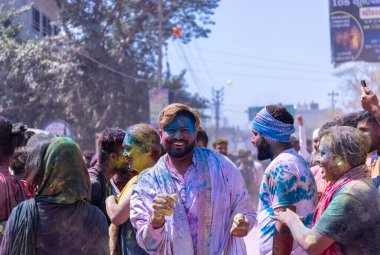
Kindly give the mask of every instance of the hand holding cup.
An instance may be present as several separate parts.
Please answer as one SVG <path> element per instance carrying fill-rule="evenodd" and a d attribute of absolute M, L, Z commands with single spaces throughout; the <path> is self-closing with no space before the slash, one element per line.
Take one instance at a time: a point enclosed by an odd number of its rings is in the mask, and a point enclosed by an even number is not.
<path fill-rule="evenodd" d="M 165 194 L 159 194 L 153 199 L 153 203 L 152 208 L 153 208 L 152 219 L 152 224 L 154 228 L 158 228 L 162 227 L 165 222 L 165 216 L 171 216 L 173 213 L 173 207 L 177 200 L 177 194 L 171 194 L 173 195 Z"/>
<path fill-rule="evenodd" d="M 247 218 L 244 214 L 240 213 L 237 213 L 234 217 L 232 226 L 230 232 L 232 236 L 241 237 L 243 237 L 247 235 L 248 234 L 249 226 L 249 222 Z"/>

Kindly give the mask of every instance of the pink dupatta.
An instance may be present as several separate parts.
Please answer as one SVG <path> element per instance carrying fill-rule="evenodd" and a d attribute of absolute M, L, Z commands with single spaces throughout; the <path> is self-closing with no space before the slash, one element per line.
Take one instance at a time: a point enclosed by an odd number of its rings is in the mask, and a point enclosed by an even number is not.
<path fill-rule="evenodd" d="M 211 181 L 207 158 L 203 152 L 202 154 L 199 150 L 195 150 L 194 153 L 197 159 L 199 171 L 198 182 L 204 184 L 204 187 L 199 191 L 197 199 L 198 203 L 198 209 L 199 213 L 197 230 L 198 240 L 196 250 L 196 254 L 210 254 L 210 242 L 211 222 L 212 205 L 211 198 Z M 165 228 L 170 234 L 163 245 L 156 254 L 165 255 L 181 255 L 194 254 L 193 245 L 185 209 L 179 198 L 174 206 L 174 214 L 171 216 L 166 218 Z M 170 194 L 179 193 L 174 182 L 173 182 L 168 169 L 167 169 L 165 164 L 158 164 L 151 169 L 154 177 L 160 188 L 160 192 Z M 164 156 L 159 160 L 164 160 Z"/>
<path fill-rule="evenodd" d="M 11 175 L 7 168 L 2 168 L 4 169 L 0 169 L 0 187 L 2 188 L 0 194 L 0 221 L 6 221 L 10 215 L 13 208 L 17 206 L 21 202 L 25 199 L 24 195 L 24 191 L 21 183 L 15 177 Z"/>
<path fill-rule="evenodd" d="M 334 183 L 330 182 L 323 193 L 315 211 L 313 218 L 312 227 L 318 221 L 332 200 L 334 193 L 351 181 L 354 180 L 365 178 L 368 176 L 368 169 L 366 165 L 360 165 L 348 171 L 342 176 Z M 334 242 L 329 248 L 319 255 L 343 255 L 343 254 L 338 243 Z"/>

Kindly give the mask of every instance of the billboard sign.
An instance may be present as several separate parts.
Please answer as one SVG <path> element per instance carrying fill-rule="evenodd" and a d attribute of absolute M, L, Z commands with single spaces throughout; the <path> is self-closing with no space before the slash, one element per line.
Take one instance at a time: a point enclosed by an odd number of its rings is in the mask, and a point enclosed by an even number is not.
<path fill-rule="evenodd" d="M 329 0 L 330 16 L 331 50 L 332 48 L 332 62 L 336 65 L 350 61 L 380 62 L 380 0 Z"/>

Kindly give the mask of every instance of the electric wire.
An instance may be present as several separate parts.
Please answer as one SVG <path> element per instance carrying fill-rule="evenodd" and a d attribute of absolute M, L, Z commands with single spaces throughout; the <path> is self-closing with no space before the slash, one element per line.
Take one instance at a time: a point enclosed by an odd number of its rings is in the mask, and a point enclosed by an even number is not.
<path fill-rule="evenodd" d="M 145 79 L 133 76 L 130 75 L 117 70 L 103 63 L 88 55 L 83 53 L 78 50 L 74 49 L 74 53 L 75 52 L 80 55 L 97 64 L 98 64 L 99 68 L 104 68 L 110 71 L 120 75 L 127 78 L 137 81 L 151 82 L 153 80 Z"/>
<path fill-rule="evenodd" d="M 268 58 L 259 56 L 255 56 L 246 54 L 245 55 L 229 52 L 212 49 L 210 49 L 200 48 L 201 51 L 214 52 L 222 55 L 226 55 L 244 58 L 251 59 L 261 60 L 271 62 L 283 63 L 288 64 L 296 65 L 304 67 L 307 66 L 313 66 L 317 68 L 326 68 L 326 66 L 316 65 L 315 65 L 308 63 L 295 62 L 281 59 Z"/>
<path fill-rule="evenodd" d="M 181 55 L 184 62 L 188 69 L 190 76 L 191 77 L 193 81 L 195 86 L 198 88 L 199 92 L 203 97 L 208 98 L 206 95 L 207 94 L 204 90 L 200 84 L 201 84 L 197 78 L 194 73 L 194 69 L 193 68 L 189 62 L 184 51 L 183 50 L 180 46 L 181 44 L 177 42 L 173 44 L 177 47 L 175 47 L 179 53 Z"/>

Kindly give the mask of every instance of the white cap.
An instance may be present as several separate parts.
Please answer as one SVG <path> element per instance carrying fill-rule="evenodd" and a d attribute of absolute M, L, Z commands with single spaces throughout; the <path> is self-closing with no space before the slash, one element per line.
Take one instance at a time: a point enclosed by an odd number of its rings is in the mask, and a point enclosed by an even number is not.
<path fill-rule="evenodd" d="M 314 130 L 312 134 L 312 138 L 313 140 L 319 138 L 319 134 L 320 128 L 318 128 Z"/>

